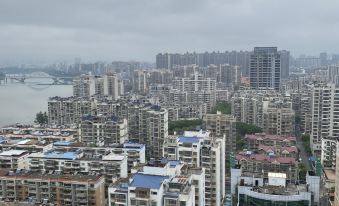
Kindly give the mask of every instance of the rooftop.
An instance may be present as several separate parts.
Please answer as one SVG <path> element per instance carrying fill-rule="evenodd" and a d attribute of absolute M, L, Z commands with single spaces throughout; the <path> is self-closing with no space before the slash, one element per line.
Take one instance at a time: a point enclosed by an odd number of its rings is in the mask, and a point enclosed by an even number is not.
<path fill-rule="evenodd" d="M 180 175 L 181 176 L 176 176 L 171 179 L 170 183 L 187 184 L 188 182 L 188 178 L 189 180 L 188 176 Z"/>
<path fill-rule="evenodd" d="M 269 179 L 270 177 L 275 178 L 282 178 L 286 179 L 286 174 L 284 173 L 277 173 L 269 172 L 268 175 Z"/>
<path fill-rule="evenodd" d="M 242 154 L 237 154 L 236 156 L 236 160 L 241 161 L 245 160 L 248 161 L 254 161 L 263 162 L 274 163 L 289 164 L 293 164 L 296 162 L 295 159 L 296 158 L 288 157 L 272 157 L 261 154 L 248 154 L 250 155 Z"/>
<path fill-rule="evenodd" d="M 125 157 L 125 156 L 112 153 L 109 154 L 104 156 L 102 156 L 102 160 L 109 161 L 120 161 L 124 159 Z"/>
<path fill-rule="evenodd" d="M 288 136 L 274 135 L 263 133 L 257 133 L 255 134 L 246 134 L 245 137 L 246 139 L 261 140 L 272 140 L 289 141 L 296 141 L 296 137 L 292 136 Z"/>
<path fill-rule="evenodd" d="M 73 144 L 73 142 L 67 141 L 57 141 L 53 143 L 53 146 L 69 146 Z"/>
<path fill-rule="evenodd" d="M 286 152 L 290 153 L 294 152 L 297 153 L 298 151 L 298 149 L 294 146 L 273 146 L 263 145 L 259 145 L 258 149 L 260 150 L 264 150 L 266 152 L 277 152 L 275 151 L 280 150 L 280 152 Z"/>
<path fill-rule="evenodd" d="M 77 158 L 80 153 L 80 151 L 70 152 L 60 152 L 52 150 L 44 153 L 41 152 L 39 153 L 32 153 L 29 157 L 35 158 L 35 157 L 39 158 L 54 159 L 58 159 L 73 160 L 77 159 Z"/>
<path fill-rule="evenodd" d="M 159 189 L 164 181 L 170 177 L 166 176 L 150 175 L 144 174 L 135 174 L 132 178 L 132 180 L 129 186 L 134 187 L 138 187 L 152 189 Z"/>
<path fill-rule="evenodd" d="M 128 142 L 130 143 L 125 143 L 123 144 L 123 148 L 128 149 L 141 149 L 145 147 L 145 145 L 144 144 L 132 143 Z"/>
<path fill-rule="evenodd" d="M 19 156 L 27 152 L 28 151 L 22 150 L 11 150 L 7 151 L 4 151 L 0 153 L 0 156 Z"/>
<path fill-rule="evenodd" d="M 199 138 L 195 136 L 190 137 L 186 136 L 182 136 L 178 137 L 178 142 L 185 143 L 189 143 L 193 144 L 195 143 L 199 143 Z"/>
<path fill-rule="evenodd" d="M 287 184 L 286 187 L 277 186 L 267 185 L 262 186 L 258 187 L 254 186 L 251 188 L 252 191 L 265 194 L 276 195 L 297 195 L 301 193 L 299 192 L 306 192 L 307 190 L 306 185 L 302 184 L 297 185 L 293 184 Z"/>
<path fill-rule="evenodd" d="M 9 178 L 22 179 L 26 179 L 24 180 L 31 179 L 38 179 L 54 181 L 76 181 L 88 183 L 89 182 L 95 182 L 99 180 L 102 176 L 103 175 L 72 175 L 57 173 L 46 173 L 44 174 L 40 172 L 35 172 L 27 170 L 21 170 L 19 169 L 15 171 L 11 171 L 2 169 L 0 169 L 0 178 L 6 178 L 11 179 Z"/>

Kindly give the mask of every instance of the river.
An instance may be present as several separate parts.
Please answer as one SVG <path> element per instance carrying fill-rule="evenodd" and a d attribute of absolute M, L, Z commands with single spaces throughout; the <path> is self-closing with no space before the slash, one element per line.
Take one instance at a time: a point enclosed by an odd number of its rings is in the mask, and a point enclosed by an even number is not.
<path fill-rule="evenodd" d="M 49 79 L 27 79 L 25 84 L 20 83 L 8 80 L 7 84 L 3 84 L 3 81 L 0 87 L 0 127 L 18 122 L 21 123 L 31 123 L 34 121 L 36 113 L 40 111 L 47 111 L 47 101 L 50 96 L 59 96 L 66 97 L 72 95 L 72 85 L 38 85 L 43 84 L 51 83 L 53 81 Z"/>

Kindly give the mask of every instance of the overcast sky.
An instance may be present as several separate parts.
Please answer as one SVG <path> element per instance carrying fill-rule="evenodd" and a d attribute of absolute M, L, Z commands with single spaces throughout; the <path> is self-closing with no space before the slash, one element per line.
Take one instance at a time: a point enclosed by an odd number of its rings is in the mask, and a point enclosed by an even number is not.
<path fill-rule="evenodd" d="M 277 46 L 281 49 L 290 50 L 293 55 L 305 54 L 316 55 L 320 52 L 339 53 L 339 0 L 333 0 L 123 0 L 119 1 L 111 0 L 0 0 L 0 64 L 17 62 L 22 63 L 52 62 L 64 60 L 73 61 L 75 57 L 79 57 L 84 61 L 111 60 L 126 60 L 155 61 L 155 55 L 160 52 L 175 52 L 198 51 L 250 50 L 255 46 Z"/>

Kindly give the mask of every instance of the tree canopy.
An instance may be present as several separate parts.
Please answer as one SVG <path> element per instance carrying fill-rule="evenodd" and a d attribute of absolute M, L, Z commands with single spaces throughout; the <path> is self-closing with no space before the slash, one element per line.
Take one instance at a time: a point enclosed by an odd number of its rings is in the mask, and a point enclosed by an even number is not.
<path fill-rule="evenodd" d="M 43 113 L 41 110 L 40 112 L 36 114 L 36 117 L 35 122 L 39 124 L 47 124 L 48 122 L 48 116 L 46 112 Z"/>
<path fill-rule="evenodd" d="M 170 121 L 169 124 L 169 133 L 177 132 L 178 133 L 183 133 L 183 131 L 188 130 L 195 130 L 197 126 L 202 126 L 203 120 L 201 119 L 195 119 L 193 120 L 184 120 Z"/>
<path fill-rule="evenodd" d="M 218 102 L 213 110 L 212 114 L 213 113 L 217 113 L 215 112 L 219 111 L 223 114 L 231 114 L 231 104 L 227 102 Z"/>
<path fill-rule="evenodd" d="M 245 134 L 251 134 L 258 133 L 262 132 L 262 129 L 252 124 L 249 124 L 241 122 L 237 122 L 236 124 L 237 134 L 240 134 L 241 136 L 245 136 Z"/>

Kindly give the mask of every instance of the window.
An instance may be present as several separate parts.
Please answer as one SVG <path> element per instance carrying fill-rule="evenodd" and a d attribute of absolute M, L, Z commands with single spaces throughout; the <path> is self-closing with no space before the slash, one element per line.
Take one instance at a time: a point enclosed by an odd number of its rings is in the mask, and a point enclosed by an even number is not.
<path fill-rule="evenodd" d="M 186 202 L 184 201 L 180 201 L 180 206 L 186 206 Z"/>

